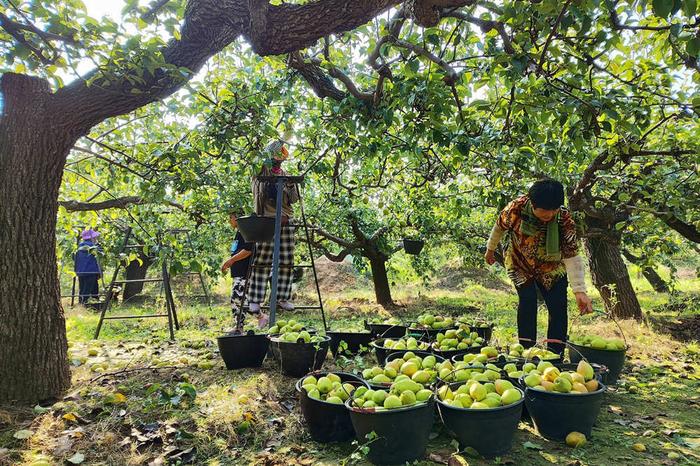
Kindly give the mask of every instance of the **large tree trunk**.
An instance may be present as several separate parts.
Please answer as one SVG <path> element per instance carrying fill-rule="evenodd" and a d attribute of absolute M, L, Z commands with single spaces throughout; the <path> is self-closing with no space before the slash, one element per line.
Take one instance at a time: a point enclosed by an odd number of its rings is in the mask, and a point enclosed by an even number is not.
<path fill-rule="evenodd" d="M 378 304 L 382 305 L 384 307 L 389 307 L 394 305 L 391 293 L 386 267 L 386 259 L 380 256 L 369 258 L 370 262 L 376 300 Z"/>
<path fill-rule="evenodd" d="M 593 284 L 598 290 L 604 302 L 606 309 L 618 318 L 629 318 L 642 319 L 641 308 L 634 290 L 632 286 L 627 268 L 622 258 L 620 248 L 620 243 L 613 233 L 609 237 L 597 235 L 587 237 L 585 241 Z"/>
<path fill-rule="evenodd" d="M 123 295 L 123 303 L 128 301 L 142 292 L 144 287 L 144 282 L 129 282 L 132 280 L 141 280 L 145 278 L 149 267 L 154 263 L 154 258 L 143 254 L 141 251 L 139 254 L 140 263 L 138 260 L 131 261 L 126 268 L 126 278 L 127 282 L 125 285 Z"/>
<path fill-rule="evenodd" d="M 644 265 L 641 259 L 633 254 L 627 249 L 623 248 L 622 251 L 623 256 L 631 263 L 640 266 L 643 275 L 647 280 L 655 291 L 659 293 L 668 293 L 670 290 L 668 284 L 659 275 L 654 268 Z"/>
<path fill-rule="evenodd" d="M 63 128 L 54 129 L 62 123 L 51 121 L 51 96 L 47 81 L 20 75 L 6 74 L 0 80 L 4 108 L 0 120 L 0 269 L 2 273 L 0 280 L 0 402 L 15 400 L 31 402 L 58 397 L 70 384 L 70 373 L 67 360 L 67 344 L 64 315 L 60 300 L 55 250 L 55 232 L 58 193 L 66 156 L 74 141 L 70 132 Z"/>

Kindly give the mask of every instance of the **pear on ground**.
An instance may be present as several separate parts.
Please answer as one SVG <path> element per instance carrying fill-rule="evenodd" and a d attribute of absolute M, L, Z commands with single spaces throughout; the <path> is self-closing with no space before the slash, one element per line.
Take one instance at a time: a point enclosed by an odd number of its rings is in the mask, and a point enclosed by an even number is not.
<path fill-rule="evenodd" d="M 565 440 L 567 445 L 571 447 L 576 448 L 585 445 L 587 440 L 585 435 L 579 432 L 573 431 L 567 435 Z"/>

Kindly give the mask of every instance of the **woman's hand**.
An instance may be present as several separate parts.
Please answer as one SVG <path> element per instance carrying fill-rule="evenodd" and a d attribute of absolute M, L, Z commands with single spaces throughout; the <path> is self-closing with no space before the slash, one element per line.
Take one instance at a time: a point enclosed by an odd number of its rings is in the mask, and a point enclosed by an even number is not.
<path fill-rule="evenodd" d="M 576 292 L 575 295 L 577 305 L 579 309 L 581 315 L 589 314 L 593 312 L 592 302 L 589 296 L 584 292 Z"/>
<path fill-rule="evenodd" d="M 221 267 L 221 272 L 224 273 L 231 267 L 233 263 L 230 258 L 229 260 L 224 261 Z"/>
<path fill-rule="evenodd" d="M 492 265 L 496 262 L 495 255 L 495 251 L 487 249 L 487 250 L 484 256 L 485 260 L 488 265 Z"/>

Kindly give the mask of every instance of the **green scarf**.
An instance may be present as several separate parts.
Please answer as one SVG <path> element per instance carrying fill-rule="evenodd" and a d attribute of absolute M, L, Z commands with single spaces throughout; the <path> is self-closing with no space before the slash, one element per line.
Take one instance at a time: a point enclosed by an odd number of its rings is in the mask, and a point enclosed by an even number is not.
<path fill-rule="evenodd" d="M 545 245 L 546 261 L 561 261 L 561 254 L 559 242 L 559 213 L 554 219 L 546 224 Z M 538 231 L 538 225 L 542 223 L 534 214 L 532 204 L 529 199 L 523 207 L 521 214 L 520 233 L 529 236 L 535 235 Z"/>

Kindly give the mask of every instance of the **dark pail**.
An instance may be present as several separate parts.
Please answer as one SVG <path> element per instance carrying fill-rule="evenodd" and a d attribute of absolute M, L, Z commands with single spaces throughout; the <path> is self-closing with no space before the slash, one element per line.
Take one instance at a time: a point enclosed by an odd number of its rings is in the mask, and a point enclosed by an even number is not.
<path fill-rule="evenodd" d="M 525 393 L 525 404 L 535 426 L 538 431 L 543 437 L 553 440 L 563 441 L 569 433 L 575 431 L 582 433 L 590 439 L 592 427 L 595 423 L 600 410 L 606 388 L 602 383 L 596 392 L 578 394 L 550 392 L 526 388 Z"/>
<path fill-rule="evenodd" d="M 404 249 L 407 254 L 418 255 L 422 250 L 424 246 L 424 241 L 420 240 L 408 239 L 403 239 L 403 245 Z"/>
<path fill-rule="evenodd" d="M 482 347 L 482 346 L 471 347 L 466 349 L 460 349 L 441 351 L 435 348 L 436 343 L 431 344 L 431 351 L 435 354 L 440 356 L 446 359 L 449 359 L 454 362 L 461 359 L 465 354 L 472 353 L 479 353 Z"/>
<path fill-rule="evenodd" d="M 343 404 L 335 404 L 320 400 L 309 398 L 301 383 L 305 377 L 312 375 L 317 378 L 327 375 L 329 372 L 315 372 L 305 375 L 297 381 L 296 388 L 300 403 L 301 410 L 311 437 L 315 441 L 323 443 L 351 440 L 354 436 L 354 431 L 347 407 Z M 335 372 L 340 378 L 343 383 L 350 383 L 356 387 L 369 386 L 359 378 L 352 374 L 339 372 Z"/>
<path fill-rule="evenodd" d="M 365 332 L 341 332 L 327 331 L 326 333 L 330 338 L 330 347 L 332 354 L 336 357 L 340 354 L 350 356 L 359 353 L 363 347 L 369 349 L 370 343 L 372 339 L 371 333 Z M 345 343 L 342 349 L 340 348 L 341 342 Z"/>
<path fill-rule="evenodd" d="M 361 445 L 367 444 L 369 449 L 368 458 L 373 464 L 401 464 L 421 458 L 424 454 L 434 420 L 434 402 L 431 398 L 429 402 L 406 407 L 375 412 L 373 408 L 365 409 L 350 406 L 352 399 L 345 403 L 350 409 L 350 416 L 355 432 L 356 438 Z"/>
<path fill-rule="evenodd" d="M 271 347 L 279 352 L 281 369 L 284 374 L 295 377 L 299 377 L 311 371 L 320 369 L 326 358 L 330 343 L 330 337 L 325 336 L 323 341 L 316 343 L 311 343 L 287 342 L 276 340 L 271 340 Z"/>
<path fill-rule="evenodd" d="M 572 363 L 578 363 L 583 357 L 591 364 L 595 363 L 606 366 L 609 371 L 603 375 L 603 383 L 610 385 L 616 384 L 624 365 L 626 354 L 626 350 L 600 350 L 575 344 L 568 342 L 573 349 L 570 348 L 569 355 Z"/>
<path fill-rule="evenodd" d="M 453 326 L 450 327 L 439 329 L 411 327 L 408 328 L 408 332 L 412 334 L 423 335 L 424 339 L 431 341 L 435 341 L 439 333 L 444 333 L 448 330 L 455 330 L 458 328 Z"/>
<path fill-rule="evenodd" d="M 275 345 L 270 345 L 269 351 L 269 355 L 271 356 L 274 361 L 279 361 L 279 346 Z M 308 332 L 312 336 L 317 334 L 317 330 L 312 328 L 308 328 L 303 327 L 302 329 Z M 267 335 L 271 338 L 279 338 L 281 334 L 276 333 Z"/>
<path fill-rule="evenodd" d="M 406 326 L 401 324 L 393 325 L 389 324 L 367 323 L 366 321 L 365 326 L 375 338 L 398 338 L 403 337 L 406 333 Z"/>
<path fill-rule="evenodd" d="M 272 242 L 274 238 L 275 224 L 275 217 L 270 217 L 253 215 L 247 216 L 237 217 L 238 229 L 246 242 Z"/>
<path fill-rule="evenodd" d="M 260 367 L 268 351 L 269 341 L 266 335 L 246 335 L 248 334 L 235 335 L 231 334 L 218 337 L 217 341 L 220 354 L 228 370 L 248 367 Z"/>
<path fill-rule="evenodd" d="M 490 341 L 492 336 L 494 325 L 490 324 L 491 325 L 470 325 L 470 332 L 476 332 L 479 337 L 483 338 L 486 344 Z"/>
<path fill-rule="evenodd" d="M 406 350 L 408 351 L 395 352 L 391 353 L 386 357 L 385 362 L 387 363 L 395 359 L 402 359 L 406 352 L 411 352 L 418 356 L 424 358 L 427 356 L 434 356 L 438 364 L 446 359 L 429 351 L 417 350 Z"/>
<path fill-rule="evenodd" d="M 519 423 L 524 402 L 524 396 L 519 401 L 510 405 L 487 409 L 464 409 L 452 407 L 437 400 L 439 413 L 446 427 L 459 442 L 461 450 L 469 446 L 474 449 L 481 455 L 488 458 L 507 453 L 511 448 L 513 439 Z M 485 439 L 486 432 L 497 433 Z"/>
<path fill-rule="evenodd" d="M 386 339 L 382 338 L 369 343 L 375 352 L 375 356 L 379 365 L 383 365 L 386 361 L 389 354 L 397 353 L 402 355 L 408 352 L 414 352 L 421 351 L 428 352 L 428 350 L 410 350 L 408 349 L 396 350 L 392 348 L 387 348 L 383 346 Z"/>

